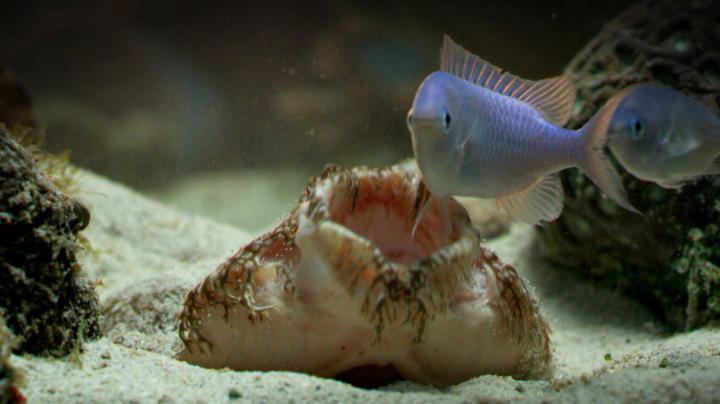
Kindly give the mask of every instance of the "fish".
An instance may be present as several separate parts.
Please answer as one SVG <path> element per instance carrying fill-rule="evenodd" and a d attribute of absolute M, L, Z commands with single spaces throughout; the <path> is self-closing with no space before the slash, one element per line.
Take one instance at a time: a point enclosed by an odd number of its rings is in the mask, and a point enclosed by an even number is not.
<path fill-rule="evenodd" d="M 620 164 L 634 176 L 642 180 L 654 182 L 664 188 L 676 189 L 701 176 L 720 174 L 720 119 L 715 112 L 699 100 L 672 89 L 653 83 L 641 83 L 627 87 L 612 97 L 620 101 L 613 112 L 607 136 L 608 147 Z"/>
<path fill-rule="evenodd" d="M 443 201 L 449 196 L 459 196 L 494 199 L 512 218 L 532 224 L 556 220 L 563 208 L 563 188 L 557 172 L 570 167 L 579 167 L 607 196 L 625 209 L 637 212 L 629 201 L 619 175 L 604 151 L 607 130 L 616 100 L 603 106 L 581 129 L 573 130 L 563 128 L 571 115 L 575 101 L 576 90 L 569 77 L 561 76 L 535 81 L 523 79 L 491 64 L 461 47 L 445 34 L 441 50 L 440 69 L 427 76 L 419 86 L 407 116 L 407 124 L 411 134 L 413 151 L 426 186 L 432 196 L 426 199 Z M 424 207 L 418 215 L 418 222 L 424 213 Z"/>

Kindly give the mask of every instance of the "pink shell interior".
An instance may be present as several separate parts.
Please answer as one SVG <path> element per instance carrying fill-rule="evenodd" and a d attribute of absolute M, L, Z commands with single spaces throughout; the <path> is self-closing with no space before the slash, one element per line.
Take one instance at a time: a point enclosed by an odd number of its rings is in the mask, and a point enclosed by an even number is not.
<path fill-rule="evenodd" d="M 403 176 L 390 177 L 388 181 L 373 181 L 367 177 L 359 177 L 354 198 L 349 198 L 345 195 L 331 195 L 332 202 L 329 206 L 329 219 L 344 226 L 375 244 L 389 261 L 405 264 L 411 264 L 429 256 L 436 251 L 452 243 L 457 237 L 457 222 L 453 222 L 450 234 L 443 236 L 441 218 L 438 204 L 433 201 L 427 213 L 423 217 L 413 238 L 411 232 L 418 209 L 414 192 L 404 192 L 407 184 L 400 181 Z M 450 209 L 456 209 L 460 206 L 454 201 L 450 201 Z"/>

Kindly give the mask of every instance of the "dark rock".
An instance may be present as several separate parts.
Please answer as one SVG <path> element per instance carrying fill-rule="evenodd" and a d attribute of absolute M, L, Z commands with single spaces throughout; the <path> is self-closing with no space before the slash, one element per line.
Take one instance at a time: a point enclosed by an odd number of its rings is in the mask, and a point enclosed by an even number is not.
<path fill-rule="evenodd" d="M 15 140 L 0 123 L 0 309 L 4 309 L 7 325 L 19 339 L 17 352 L 58 356 L 67 354 L 77 347 L 83 338 L 93 338 L 99 335 L 98 311 L 99 305 L 93 286 L 83 277 L 76 256 L 78 232 L 88 225 L 89 212 L 83 204 L 66 196 L 40 167 L 53 164 L 41 163 Z"/>
<path fill-rule="evenodd" d="M 34 126 L 35 120 L 33 115 L 31 98 L 27 92 L 18 82 L 13 74 L 9 71 L 0 66 L 0 122 L 10 127 L 18 125 L 28 127 Z"/>
<path fill-rule="evenodd" d="M 620 289 L 648 305 L 674 329 L 693 328 L 720 320 L 720 183 L 717 177 L 706 177 L 677 191 L 663 189 L 651 183 L 639 181 L 628 174 L 623 174 L 624 183 L 633 204 L 643 212 L 643 217 L 620 209 L 604 197 L 588 179 L 575 170 L 565 174 L 563 180 L 566 191 L 566 207 L 561 219 L 539 230 L 539 244 L 545 256 L 559 265 L 580 270 L 614 288 Z M 637 82 L 656 81 L 692 96 L 700 97 L 709 104 L 716 104 L 720 93 L 720 5 L 718 1 L 665 1 L 645 1 L 633 7 L 608 24 L 571 62 L 566 70 L 578 86 L 578 102 L 569 126 L 575 128 L 586 122 L 605 101 L 623 87 Z"/>
<path fill-rule="evenodd" d="M 16 384 L 17 380 L 17 372 L 13 369 L 9 363 L 9 360 L 15 340 L 13 335 L 7 327 L 6 327 L 2 311 L 0 311 L 0 403 L 12 402 L 16 394 L 17 390 Z"/>

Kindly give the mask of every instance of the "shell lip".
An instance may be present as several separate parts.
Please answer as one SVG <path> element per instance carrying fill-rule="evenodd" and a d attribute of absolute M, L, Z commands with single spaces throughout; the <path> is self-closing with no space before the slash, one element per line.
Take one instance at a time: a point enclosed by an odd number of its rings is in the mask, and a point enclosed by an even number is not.
<path fill-rule="evenodd" d="M 420 223 L 415 239 L 411 236 L 411 229 L 420 208 L 428 196 L 422 181 L 417 173 L 397 166 L 374 169 L 362 167 L 351 170 L 345 170 L 333 165 L 326 175 L 309 188 L 306 207 L 300 211 L 317 227 L 327 223 L 333 223 L 364 242 L 371 244 L 388 263 L 416 268 L 456 253 L 466 238 L 478 245 L 482 237 L 472 225 L 468 214 L 464 207 L 452 197 L 448 197 L 448 205 L 451 228 L 450 234 L 446 237 L 441 236 L 441 207 L 433 199 L 431 207 Z M 307 231 L 300 225 L 298 232 Z M 383 208 L 386 217 L 381 218 Z"/>

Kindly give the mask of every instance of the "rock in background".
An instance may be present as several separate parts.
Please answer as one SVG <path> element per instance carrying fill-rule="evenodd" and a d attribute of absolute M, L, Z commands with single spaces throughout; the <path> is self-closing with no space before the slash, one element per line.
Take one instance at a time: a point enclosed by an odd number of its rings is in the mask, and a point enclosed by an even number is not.
<path fill-rule="evenodd" d="M 18 390 L 16 385 L 18 377 L 16 372 L 9 362 L 10 356 L 15 340 L 14 336 L 6 326 L 2 311 L 0 311 L 0 403 L 13 402 L 11 401 L 17 399 Z"/>
<path fill-rule="evenodd" d="M 0 124 L 0 309 L 4 309 L 7 325 L 19 339 L 17 352 L 59 356 L 67 354 L 77 347 L 82 338 L 93 338 L 99 335 L 98 314 L 98 301 L 93 287 L 81 274 L 81 269 L 76 258 L 79 231 L 86 227 L 90 218 L 89 211 L 80 202 L 65 196 L 41 169 L 49 160 L 42 164 L 15 140 L 2 124 Z"/>
<path fill-rule="evenodd" d="M 560 219 L 539 230 L 540 247 L 548 259 L 622 290 L 646 304 L 674 329 L 689 329 L 720 321 L 720 177 L 706 177 L 677 191 L 663 189 L 653 184 L 640 181 L 627 174 L 622 176 L 632 203 L 643 212 L 642 216 L 625 211 L 603 196 L 588 179 L 575 170 L 563 177 L 566 193 L 566 207 Z M 605 101 L 622 88 L 637 82 L 656 81 L 692 96 L 699 96 L 715 109 L 720 93 L 720 1 L 647 1 L 629 9 L 614 20 L 573 59 L 566 70 L 578 86 L 578 102 L 569 126 L 576 128 L 586 122 Z"/>

